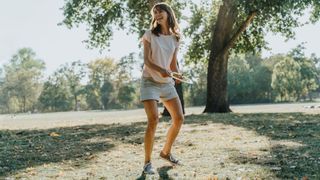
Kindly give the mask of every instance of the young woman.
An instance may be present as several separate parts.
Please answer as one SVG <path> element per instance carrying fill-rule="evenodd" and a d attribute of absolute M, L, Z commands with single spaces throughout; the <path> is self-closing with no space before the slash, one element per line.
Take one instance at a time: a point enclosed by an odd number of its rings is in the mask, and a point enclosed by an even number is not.
<path fill-rule="evenodd" d="M 151 29 L 146 31 L 142 38 L 144 49 L 144 66 L 142 74 L 141 91 L 140 99 L 143 103 L 148 120 L 147 128 L 145 134 L 144 142 L 145 154 L 145 164 L 143 170 L 144 174 L 155 174 L 151 162 L 151 157 L 156 129 L 157 124 L 159 119 L 157 103 L 160 99 L 168 110 L 172 118 L 172 124 L 168 131 L 165 145 L 160 153 L 160 157 L 168 161 L 173 165 L 179 164 L 179 161 L 172 156 L 171 151 L 172 146 L 178 134 L 184 119 L 181 103 L 174 87 L 174 81 L 170 76 L 171 72 L 179 72 L 177 65 L 177 55 L 179 44 L 180 36 L 178 32 L 179 28 L 173 11 L 169 5 L 165 3 L 158 3 L 152 8 L 151 12 L 152 16 Z"/>

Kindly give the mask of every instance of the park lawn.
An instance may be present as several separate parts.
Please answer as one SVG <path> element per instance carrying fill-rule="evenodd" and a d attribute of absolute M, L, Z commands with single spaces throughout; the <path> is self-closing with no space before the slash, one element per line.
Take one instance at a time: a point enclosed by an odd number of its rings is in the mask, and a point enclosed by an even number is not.
<path fill-rule="evenodd" d="M 320 114 L 290 113 L 261 113 L 253 114 L 231 113 L 228 114 L 211 114 L 187 115 L 184 124 L 173 149 L 173 154 L 183 162 L 183 166 L 173 167 L 161 160 L 158 156 L 164 142 L 167 129 L 170 125 L 170 118 L 161 118 L 157 130 L 153 155 L 153 163 L 158 172 L 156 175 L 146 177 L 141 174 L 143 159 L 143 138 L 146 122 L 139 122 L 116 124 L 101 124 L 45 129 L 0 130 L 0 179 L 6 177 L 32 179 L 160 179 L 291 179 L 320 179 Z"/>

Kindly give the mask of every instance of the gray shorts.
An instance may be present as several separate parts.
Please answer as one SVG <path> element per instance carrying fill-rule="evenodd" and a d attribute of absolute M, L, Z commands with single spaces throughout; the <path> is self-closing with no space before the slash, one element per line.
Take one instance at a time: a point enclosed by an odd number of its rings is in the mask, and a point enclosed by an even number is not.
<path fill-rule="evenodd" d="M 173 83 L 159 83 L 155 82 L 148 78 L 142 78 L 141 83 L 140 96 L 140 100 L 141 102 L 147 100 L 155 100 L 159 102 L 160 98 L 162 100 L 160 101 L 165 101 L 178 97 L 178 95 L 174 86 L 174 81 L 171 82 Z"/>

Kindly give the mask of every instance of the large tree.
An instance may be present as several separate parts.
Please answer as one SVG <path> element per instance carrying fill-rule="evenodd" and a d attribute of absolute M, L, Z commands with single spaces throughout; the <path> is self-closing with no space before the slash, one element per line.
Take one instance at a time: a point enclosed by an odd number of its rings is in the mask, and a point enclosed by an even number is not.
<path fill-rule="evenodd" d="M 81 83 L 82 79 L 84 78 L 86 73 L 85 70 L 85 64 L 84 64 L 79 61 L 75 61 L 70 64 L 67 63 L 61 66 L 61 67 L 58 71 L 59 74 L 62 74 L 63 78 L 67 81 L 67 85 L 69 86 L 70 93 L 72 94 L 74 102 L 74 111 L 79 110 L 79 106 L 80 106 L 79 102 L 80 102 L 79 96 L 84 90 L 84 88 L 82 84 Z"/>
<path fill-rule="evenodd" d="M 303 44 L 304 43 L 300 44 L 289 53 L 290 56 L 300 65 L 301 69 L 300 68 L 301 79 L 300 84 L 301 82 L 301 88 L 297 90 L 297 99 L 299 100 L 301 97 L 306 98 L 307 95 L 309 95 L 309 99 L 312 100 L 311 92 L 317 89 L 318 87 L 318 78 L 319 74 L 317 71 L 316 66 L 317 62 L 315 62 L 313 58 L 307 58 L 304 53 L 305 48 Z"/>
<path fill-rule="evenodd" d="M 207 100 L 204 112 L 228 112 L 230 111 L 227 93 L 227 67 L 230 52 L 238 52 L 259 51 L 267 46 L 264 37 L 267 32 L 273 32 L 282 34 L 287 38 L 295 37 L 293 29 L 302 25 L 299 21 L 299 17 L 303 15 L 304 12 L 310 8 L 312 9 L 310 20 L 315 23 L 320 17 L 320 2 L 317 0 L 302 0 L 298 1 L 290 0 L 225 0 L 217 1 L 213 0 L 212 3 L 205 2 L 198 6 L 194 6 L 192 10 L 193 14 L 191 19 L 190 26 L 186 32 L 190 35 L 193 40 L 191 45 L 192 49 L 189 49 L 188 58 L 194 61 L 204 59 L 208 59 L 208 70 L 207 79 L 208 83 L 207 90 Z M 200 48 L 195 50 L 196 46 Z M 202 41 L 198 41 L 200 38 Z"/>
<path fill-rule="evenodd" d="M 73 99 L 69 86 L 68 81 L 61 72 L 61 71 L 57 70 L 59 71 L 54 72 L 48 79 L 44 84 L 43 87 L 39 100 L 41 107 L 42 111 L 63 111 L 72 110 L 72 105 Z"/>
<path fill-rule="evenodd" d="M 280 97 L 280 101 L 292 101 L 297 100 L 297 96 L 300 92 L 302 88 L 301 79 L 301 75 L 300 71 L 301 69 L 300 65 L 291 58 L 290 57 L 286 57 L 283 59 L 275 65 L 272 76 L 272 83 L 271 85 L 273 89 L 277 92 Z M 292 97 L 294 98 L 296 99 L 292 99 Z"/>
<path fill-rule="evenodd" d="M 6 64 L 4 66 L 4 75 L 2 84 L 0 90 L 2 91 L 1 94 L 2 103 L 6 104 L 7 112 L 16 112 L 14 111 L 23 112 L 29 111 L 35 109 L 36 103 L 41 91 L 41 87 L 42 85 L 41 81 L 45 67 L 45 63 L 41 60 L 36 58 L 36 54 L 32 49 L 28 48 L 23 48 L 18 50 L 16 54 L 12 56 L 11 60 Z"/>

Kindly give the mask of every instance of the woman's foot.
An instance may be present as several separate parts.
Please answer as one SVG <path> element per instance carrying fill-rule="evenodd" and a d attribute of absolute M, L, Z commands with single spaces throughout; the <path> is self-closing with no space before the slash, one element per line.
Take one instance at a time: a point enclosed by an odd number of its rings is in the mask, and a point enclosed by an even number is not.
<path fill-rule="evenodd" d="M 144 165 L 143 169 L 143 173 L 146 174 L 155 174 L 155 172 L 152 166 L 151 162 L 148 162 L 148 163 Z"/>
<path fill-rule="evenodd" d="M 171 153 L 167 154 L 164 154 L 161 150 L 160 155 L 160 157 L 165 160 L 172 164 L 173 166 L 177 165 L 181 165 L 180 161 L 174 158 Z"/>

